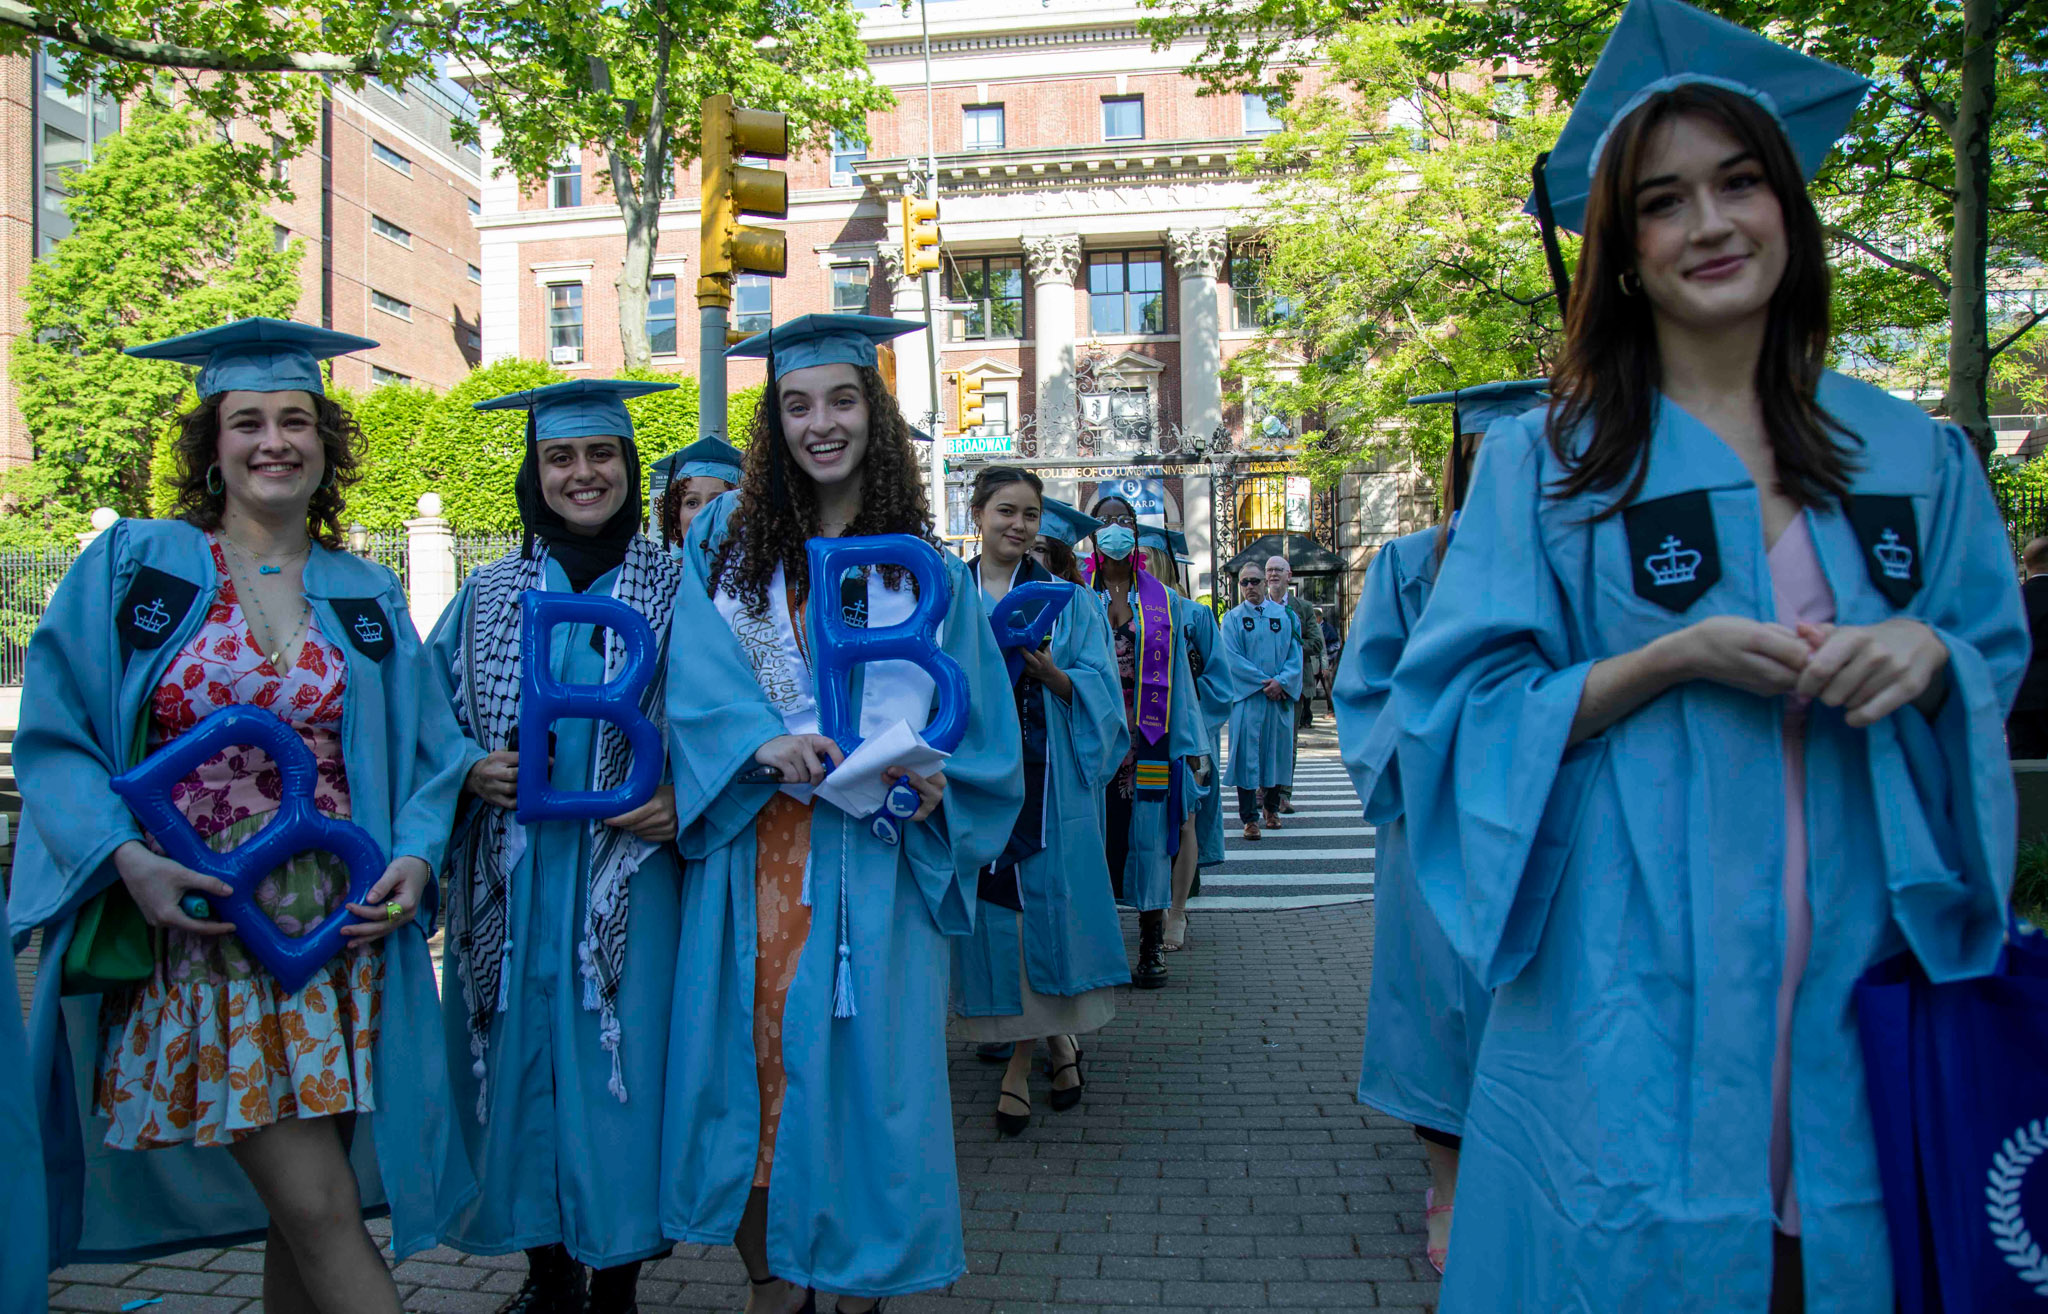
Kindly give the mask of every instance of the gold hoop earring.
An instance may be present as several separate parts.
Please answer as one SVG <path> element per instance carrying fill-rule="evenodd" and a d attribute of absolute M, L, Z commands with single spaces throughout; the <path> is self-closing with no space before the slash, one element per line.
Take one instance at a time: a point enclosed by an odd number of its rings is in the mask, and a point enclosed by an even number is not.
<path fill-rule="evenodd" d="M 1616 277 L 1623 297 L 1633 297 L 1641 293 L 1642 287 L 1639 277 L 1632 271 L 1623 271 Z"/>
<path fill-rule="evenodd" d="M 219 496 L 224 493 L 224 481 L 219 463 L 215 462 L 209 465 L 205 478 L 205 486 L 209 494 Z"/>

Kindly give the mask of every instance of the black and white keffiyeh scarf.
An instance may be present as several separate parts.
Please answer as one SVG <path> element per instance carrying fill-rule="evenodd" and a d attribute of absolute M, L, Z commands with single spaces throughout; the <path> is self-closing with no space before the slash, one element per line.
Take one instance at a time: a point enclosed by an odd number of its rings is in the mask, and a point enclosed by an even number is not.
<path fill-rule="evenodd" d="M 508 928 L 510 876 L 525 849 L 525 832 L 510 810 L 480 805 L 459 829 L 449 857 L 450 931 L 463 976 L 473 1070 L 481 1082 L 491 1015 L 508 1007 L 511 942 Z M 488 751 L 516 747 L 522 685 L 519 597 L 524 590 L 544 588 L 547 547 L 539 543 L 507 555 L 478 571 L 469 596 L 454 673 L 454 713 L 468 737 Z M 617 1003 L 626 946 L 629 878 L 654 847 L 623 829 L 592 820 L 585 918 L 577 951 L 583 980 L 582 1007 L 599 1014 L 601 1043 L 611 1057 L 610 1092 L 623 1103 L 627 1097 L 622 1074 Z M 682 563 L 637 534 L 626 551 L 611 595 L 646 617 L 657 639 L 656 672 L 641 700 L 640 715 L 664 725 L 664 676 L 670 612 L 683 576 Z M 617 727 L 605 722 L 598 731 L 592 788 L 609 790 L 623 783 L 631 763 L 631 747 Z M 604 679 L 616 679 L 625 664 L 624 644 L 616 633 L 606 632 Z M 479 1085 L 477 1120 L 486 1120 L 485 1088 Z"/>

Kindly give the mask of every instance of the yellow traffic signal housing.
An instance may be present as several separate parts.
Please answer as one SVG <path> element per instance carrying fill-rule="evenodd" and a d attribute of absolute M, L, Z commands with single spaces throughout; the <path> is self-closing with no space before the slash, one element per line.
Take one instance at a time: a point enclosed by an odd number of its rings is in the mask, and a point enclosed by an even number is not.
<path fill-rule="evenodd" d="M 906 193 L 901 199 L 905 271 L 908 277 L 939 269 L 941 263 L 937 249 L 940 241 L 938 227 L 939 206 L 937 201 L 925 199 Z"/>
<path fill-rule="evenodd" d="M 773 112 L 733 107 L 730 95 L 715 95 L 702 102 L 700 299 L 709 293 L 730 301 L 730 276 L 741 271 L 780 276 L 786 272 L 786 242 L 782 232 L 740 223 L 742 215 L 786 218 L 788 211 L 788 182 L 784 173 L 737 163 L 745 155 L 784 160 L 788 152 L 787 116 Z"/>
<path fill-rule="evenodd" d="M 985 381 L 979 377 L 971 377 L 963 372 L 956 376 L 956 410 L 958 418 L 957 429 L 962 433 L 983 423 L 984 411 L 982 403 Z"/>

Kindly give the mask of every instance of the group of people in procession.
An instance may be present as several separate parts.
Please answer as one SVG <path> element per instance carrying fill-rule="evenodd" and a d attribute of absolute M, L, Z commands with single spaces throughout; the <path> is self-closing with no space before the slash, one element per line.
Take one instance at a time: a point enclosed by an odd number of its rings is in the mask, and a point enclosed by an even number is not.
<path fill-rule="evenodd" d="M 751 1278 L 748 1311 L 869 1310 L 965 1273 L 945 1047 L 948 1025 L 1006 1067 L 993 1119 L 1004 1136 L 1028 1129 L 1040 1046 L 1055 1112 L 1085 1098 L 1084 1041 L 1114 1017 L 1119 986 L 1164 987 L 1202 865 L 1222 860 L 1226 788 L 1247 841 L 1287 824 L 1299 713 L 1327 638 L 1276 562 L 1246 564 L 1223 616 L 1175 587 L 1172 537 L 1113 495 L 1081 512 L 1019 466 L 984 467 L 970 495 L 979 553 L 944 560 L 937 645 L 967 678 L 966 731 L 939 768 L 885 767 L 917 803 L 892 834 L 814 796 L 846 756 L 821 725 L 811 609 L 889 626 L 920 602 L 900 564 L 811 579 L 812 539 L 932 533 L 911 432 L 877 368 L 876 346 L 921 324 L 808 315 L 731 349 L 767 361 L 771 386 L 743 451 L 708 438 L 683 451 L 648 535 L 628 400 L 664 384 L 579 380 L 480 403 L 526 415 L 519 548 L 473 574 L 423 642 L 392 574 L 339 548 L 359 433 L 322 387 L 319 363 L 366 340 L 258 319 L 134 350 L 200 367 L 176 446 L 178 518 L 114 524 L 66 575 L 33 642 L 15 756 L 27 808 L 7 912 L 16 944 L 41 931 L 40 970 L 21 1062 L 0 1061 L 9 1152 L 4 1307 L 34 1308 L 48 1265 L 262 1237 L 267 1310 L 397 1311 L 396 1287 L 361 1218 L 388 1209 L 396 1256 L 438 1244 L 528 1259 L 508 1312 L 635 1310 L 639 1266 L 683 1241 L 735 1246 Z M 1584 235 L 1560 363 L 1549 380 L 1461 389 L 1439 524 L 1378 550 L 1333 680 L 1340 748 L 1376 837 L 1375 946 L 1359 1101 L 1413 1123 L 1430 1164 L 1426 1247 L 1449 1310 L 1891 1310 L 1891 1267 L 1850 989 L 1868 966 L 1906 948 L 1938 982 L 1989 971 L 2004 941 L 2014 834 L 2003 726 L 2029 652 L 2004 533 L 1968 439 L 1911 405 L 1826 369 L 1828 269 L 1808 182 L 1862 91 L 1853 78 L 1668 0 L 1633 0 L 1548 164 L 1556 221 Z M 289 934 L 350 912 L 349 948 L 289 992 L 204 904 L 232 889 L 165 856 L 110 789 L 112 778 L 225 706 L 275 712 L 318 760 L 317 809 L 366 829 L 389 864 L 360 903 L 338 858 L 309 852 L 269 874 L 254 901 Z M 614 680 L 630 659 L 619 632 L 574 622 L 523 648 L 520 598 L 531 591 L 609 597 L 646 619 L 660 664 L 639 711 L 664 731 L 661 782 L 644 805 L 607 819 L 518 821 L 523 662 L 573 685 Z M 278 765 L 237 747 L 180 782 L 172 802 L 217 852 L 257 832 L 280 806 Z M 561 791 L 617 788 L 634 755 L 613 723 L 557 721 L 546 776 Z M 853 692 L 864 733 L 931 724 L 934 681 L 916 662 L 866 665 Z M 988 617 L 1019 586 L 1065 581 L 1074 595 L 1013 675 Z M 426 943 L 439 913 L 448 927 L 439 989 Z M 1137 912 L 1137 960 L 1127 960 L 1117 907 Z"/>

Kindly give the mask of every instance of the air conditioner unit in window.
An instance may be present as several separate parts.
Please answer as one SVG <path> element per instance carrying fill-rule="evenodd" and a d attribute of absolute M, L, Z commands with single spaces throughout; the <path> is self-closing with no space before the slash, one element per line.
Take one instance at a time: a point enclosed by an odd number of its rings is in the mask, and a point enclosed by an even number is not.
<path fill-rule="evenodd" d="M 580 355 L 580 350 L 572 346 L 557 346 L 550 349 L 550 361 L 554 364 L 566 364 L 577 363 Z"/>

